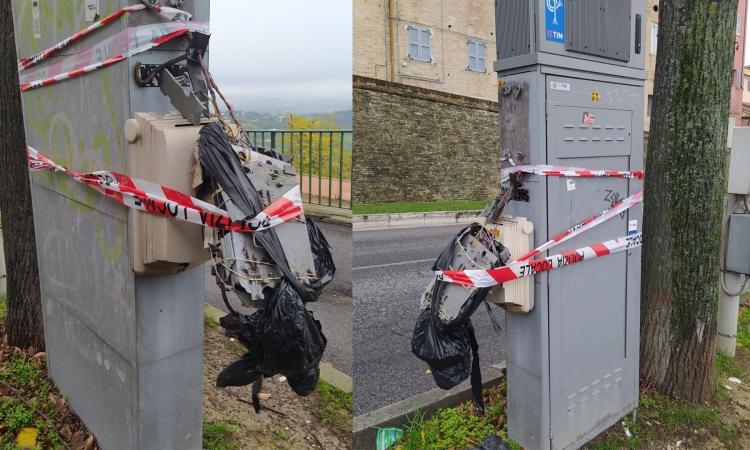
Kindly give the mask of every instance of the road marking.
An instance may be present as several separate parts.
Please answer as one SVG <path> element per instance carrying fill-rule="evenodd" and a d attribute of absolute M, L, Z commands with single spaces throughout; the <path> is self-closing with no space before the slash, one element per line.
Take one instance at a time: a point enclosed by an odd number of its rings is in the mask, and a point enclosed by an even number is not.
<path fill-rule="evenodd" d="M 365 266 L 354 267 L 353 270 L 363 270 L 389 267 L 403 265 L 414 264 L 418 263 L 431 262 L 435 260 L 433 257 L 429 259 L 415 260 L 384 264 Z"/>

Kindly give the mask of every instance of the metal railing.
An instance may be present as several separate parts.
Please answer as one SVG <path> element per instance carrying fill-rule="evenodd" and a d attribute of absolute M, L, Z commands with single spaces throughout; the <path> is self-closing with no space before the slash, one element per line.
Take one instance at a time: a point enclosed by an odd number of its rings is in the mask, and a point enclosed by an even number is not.
<path fill-rule="evenodd" d="M 285 156 L 292 157 L 292 164 L 297 172 L 303 200 L 307 203 L 346 209 L 351 209 L 352 145 L 352 130 L 324 130 L 247 130 L 256 146 L 273 149 Z"/>

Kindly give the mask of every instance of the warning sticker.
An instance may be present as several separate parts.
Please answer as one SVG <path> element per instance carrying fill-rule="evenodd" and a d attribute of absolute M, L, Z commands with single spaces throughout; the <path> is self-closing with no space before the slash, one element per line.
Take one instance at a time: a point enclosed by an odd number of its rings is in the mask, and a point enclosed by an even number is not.
<path fill-rule="evenodd" d="M 628 224 L 628 235 L 633 235 L 637 234 L 638 230 L 638 220 L 630 220 Z"/>
<path fill-rule="evenodd" d="M 570 92 L 571 91 L 571 87 L 569 83 L 557 82 L 558 81 L 554 81 L 550 82 L 550 89 L 553 90 Z"/>

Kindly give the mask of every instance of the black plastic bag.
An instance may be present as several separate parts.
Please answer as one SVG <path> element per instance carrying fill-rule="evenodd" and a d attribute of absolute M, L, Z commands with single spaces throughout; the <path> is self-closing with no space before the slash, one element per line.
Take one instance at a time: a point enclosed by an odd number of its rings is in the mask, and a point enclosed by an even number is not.
<path fill-rule="evenodd" d="M 314 259 L 314 265 L 316 270 L 317 278 L 312 284 L 315 289 L 319 291 L 333 280 L 335 274 L 336 268 L 330 251 L 330 247 L 326 239 L 320 230 L 309 217 L 306 217 L 308 234 L 311 247 Z"/>
<path fill-rule="evenodd" d="M 465 326 L 452 328 L 448 330 L 442 330 L 430 308 L 422 311 L 417 321 L 412 338 L 412 351 L 417 357 L 426 362 L 429 366 L 436 384 L 443 389 L 451 389 L 468 378 L 471 374 L 473 358 L 471 340 L 473 329 L 471 322 L 467 321 Z"/>
<path fill-rule="evenodd" d="M 220 319 L 220 324 L 225 331 L 225 336 L 237 339 L 241 344 L 250 349 L 258 345 L 261 339 L 263 314 L 261 310 L 249 315 L 235 313 L 226 315 Z"/>
<path fill-rule="evenodd" d="M 250 220 L 264 210 L 263 202 L 253 184 L 246 175 L 244 166 L 234 150 L 225 132 L 218 123 L 209 123 L 202 127 L 198 143 L 198 156 L 205 176 L 222 188 L 234 204 L 242 213 L 244 217 L 232 217 L 233 220 Z M 290 268 L 276 231 L 272 228 L 253 232 L 253 237 L 256 243 L 260 244 L 304 302 L 314 301 L 319 294 L 312 286 L 307 286 L 300 282 Z"/>
<path fill-rule="evenodd" d="M 287 379 L 289 385 L 296 394 L 302 396 L 306 396 L 313 392 L 317 386 L 320 374 L 319 366 L 316 366 L 305 372 L 299 374 L 288 376 Z"/>
<path fill-rule="evenodd" d="M 264 368 L 283 373 L 287 376 L 307 371 L 318 365 L 328 342 L 322 332 L 321 324 L 305 306 L 289 283 L 285 278 L 277 286 L 273 297 L 264 311 L 262 345 L 265 350 L 264 359 Z"/>
<path fill-rule="evenodd" d="M 261 351 L 256 350 L 246 353 L 240 358 L 232 363 L 221 371 L 217 378 L 216 387 L 239 386 L 244 386 L 253 383 L 263 375 L 263 356 Z"/>
<path fill-rule="evenodd" d="M 509 450 L 509 448 L 498 435 L 492 435 L 487 438 L 477 447 L 470 449 L 473 450 Z"/>

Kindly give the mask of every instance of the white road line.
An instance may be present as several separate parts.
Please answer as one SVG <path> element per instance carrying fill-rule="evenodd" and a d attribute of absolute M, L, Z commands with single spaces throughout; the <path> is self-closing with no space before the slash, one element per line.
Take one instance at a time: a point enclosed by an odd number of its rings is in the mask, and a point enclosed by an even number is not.
<path fill-rule="evenodd" d="M 388 267 L 395 266 L 412 264 L 428 262 L 434 262 L 436 258 L 431 258 L 429 259 L 417 260 L 407 261 L 392 263 L 375 265 L 365 266 L 354 267 L 353 270 L 363 270 Z"/>

